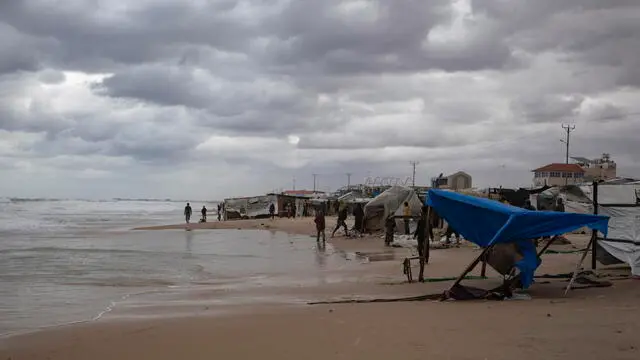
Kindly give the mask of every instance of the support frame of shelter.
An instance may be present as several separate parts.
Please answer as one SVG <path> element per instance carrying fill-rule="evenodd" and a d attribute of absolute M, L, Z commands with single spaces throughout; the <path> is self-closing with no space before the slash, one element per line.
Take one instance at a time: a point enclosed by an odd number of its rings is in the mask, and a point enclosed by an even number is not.
<path fill-rule="evenodd" d="M 541 261 L 540 257 L 557 236 L 586 226 L 607 235 L 609 217 L 599 215 L 551 212 L 545 211 L 532 211 L 504 204 L 488 199 L 477 198 L 444 190 L 433 189 L 429 191 L 426 203 L 468 240 L 484 249 L 467 267 L 454 283 L 450 289 L 444 293 L 444 298 L 462 299 L 485 298 L 501 298 L 510 297 L 512 286 L 518 281 L 522 288 L 527 288 L 533 281 L 534 273 Z M 468 273 L 474 269 L 481 262 L 486 262 L 504 276 L 503 285 L 490 291 L 461 286 L 460 283 Z M 555 236 L 541 251 L 537 252 L 532 240 L 544 236 Z"/>

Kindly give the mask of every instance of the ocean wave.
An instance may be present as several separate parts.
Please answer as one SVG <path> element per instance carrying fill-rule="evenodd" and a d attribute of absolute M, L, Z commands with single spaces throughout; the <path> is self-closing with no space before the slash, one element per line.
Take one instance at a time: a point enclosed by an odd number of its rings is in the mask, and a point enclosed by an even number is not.
<path fill-rule="evenodd" d="M 63 252 L 80 253 L 97 253 L 128 254 L 144 254 L 148 255 L 152 254 L 169 255 L 176 255 L 180 253 L 169 251 L 155 251 L 147 250 L 125 249 L 111 249 L 89 248 L 77 248 L 55 247 L 34 247 L 30 248 L 0 249 L 0 254 L 31 253 Z M 260 256 L 248 254 L 210 254 L 202 253 L 198 255 L 209 257 L 232 258 L 259 258 Z"/>
<path fill-rule="evenodd" d="M 178 283 L 176 282 L 164 279 L 148 278 L 133 278 L 117 277 L 115 278 L 94 278 L 72 279 L 64 279 L 60 281 L 56 281 L 56 284 L 61 285 L 85 286 L 108 287 L 166 287 L 178 285 Z"/>

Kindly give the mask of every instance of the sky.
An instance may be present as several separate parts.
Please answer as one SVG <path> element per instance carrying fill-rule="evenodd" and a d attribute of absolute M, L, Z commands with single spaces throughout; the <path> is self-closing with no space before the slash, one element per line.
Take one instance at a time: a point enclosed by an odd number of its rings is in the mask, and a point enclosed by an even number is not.
<path fill-rule="evenodd" d="M 0 1 L 0 196 L 63 198 L 142 198 L 217 199 L 289 189 L 313 189 L 313 173 L 319 191 L 346 185 L 349 172 L 352 185 L 371 177 L 407 178 L 412 175 L 412 161 L 416 161 L 416 184 L 428 184 L 431 177 L 463 170 L 473 176 L 474 186 L 531 186 L 532 169 L 553 162 L 564 162 L 563 124 L 576 125 L 570 136 L 570 155 L 594 158 L 608 152 L 617 163 L 619 176 L 640 176 L 640 20 L 640 3 L 636 0 L 471 0 L 455 1 L 433 0 L 218 0 L 66 0 L 63 7 L 51 0 Z"/>

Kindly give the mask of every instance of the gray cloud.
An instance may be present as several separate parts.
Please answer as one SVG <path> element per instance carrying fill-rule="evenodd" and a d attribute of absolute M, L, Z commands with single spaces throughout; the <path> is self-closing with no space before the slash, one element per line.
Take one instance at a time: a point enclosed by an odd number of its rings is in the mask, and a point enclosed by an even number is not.
<path fill-rule="evenodd" d="M 408 159 L 421 160 L 419 179 L 462 168 L 474 174 L 481 184 L 528 184 L 531 168 L 563 158 L 561 121 L 576 123 L 573 153 L 593 157 L 609 151 L 626 174 L 640 171 L 635 155 L 640 150 L 633 136 L 640 131 L 637 98 L 640 94 L 640 5 L 637 1 L 551 0 L 392 1 L 284 0 L 138 2 L 123 8 L 124 1 L 85 1 L 53 7 L 47 0 L 0 1 L 0 128 L 0 162 L 28 187 L 35 170 L 42 178 L 81 179 L 108 179 L 115 190 L 137 192 L 196 193 L 181 183 L 190 183 L 194 189 L 212 188 L 204 179 L 216 176 L 216 198 L 240 192 L 239 185 L 275 187 L 289 183 L 292 175 L 323 172 L 323 183 L 339 186 L 344 172 L 395 175 L 409 173 Z M 152 190 L 144 185 L 148 175 L 167 183 Z M 69 185 L 58 191 L 77 189 Z M 298 137 L 298 145 L 287 142 Z"/>

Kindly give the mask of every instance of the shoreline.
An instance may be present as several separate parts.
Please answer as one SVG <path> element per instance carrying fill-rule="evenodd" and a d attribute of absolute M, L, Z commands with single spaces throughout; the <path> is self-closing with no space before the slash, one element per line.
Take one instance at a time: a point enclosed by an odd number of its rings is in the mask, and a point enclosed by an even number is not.
<path fill-rule="evenodd" d="M 195 312 L 174 316 L 139 318 L 106 318 L 44 328 L 0 338 L 0 359 L 136 359 L 140 358 L 171 359 L 185 355 L 194 359 L 263 357 L 285 359 L 302 358 L 387 359 L 393 356 L 415 358 L 434 355 L 463 359 L 491 358 L 498 359 L 579 358 L 583 360 L 605 358 L 630 359 L 638 357 L 634 334 L 640 328 L 628 313 L 634 311 L 640 292 L 637 281 L 628 280 L 616 281 L 613 287 L 574 291 L 566 298 L 561 296 L 566 282 L 554 280 L 531 288 L 532 301 L 413 302 L 360 304 L 307 305 L 300 303 L 264 303 L 208 306 Z M 380 237 L 374 235 L 350 240 L 342 236 L 326 240 L 336 251 L 366 254 L 391 253 L 390 257 L 376 258 L 354 270 L 356 281 L 315 285 L 306 287 L 266 288 L 256 290 L 254 294 L 284 294 L 301 299 L 331 299 L 414 296 L 443 291 L 452 281 L 407 284 L 399 264 L 410 249 L 385 247 Z M 192 229 L 229 229 L 281 231 L 296 235 L 316 236 L 313 218 L 238 220 L 191 224 Z M 425 275 L 430 278 L 456 276 L 477 253 L 469 246 L 432 251 Z M 540 274 L 572 271 L 578 256 L 574 253 L 544 256 Z M 465 283 L 487 288 L 500 280 L 488 269 L 489 280 L 472 280 Z M 135 228 L 135 231 L 184 229 L 185 224 Z M 216 297 L 211 291 L 202 290 L 190 296 L 204 302 Z M 328 224 L 335 225 L 335 218 L 328 218 Z M 464 338 L 465 346 L 455 344 Z M 251 290 L 243 295 L 252 296 Z"/>

